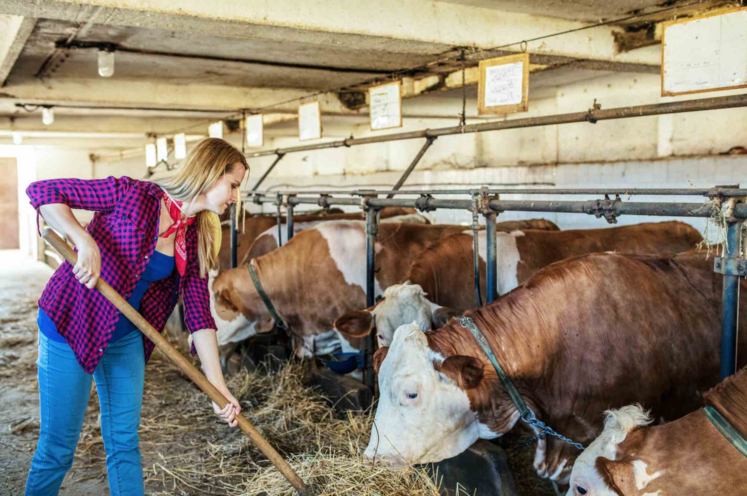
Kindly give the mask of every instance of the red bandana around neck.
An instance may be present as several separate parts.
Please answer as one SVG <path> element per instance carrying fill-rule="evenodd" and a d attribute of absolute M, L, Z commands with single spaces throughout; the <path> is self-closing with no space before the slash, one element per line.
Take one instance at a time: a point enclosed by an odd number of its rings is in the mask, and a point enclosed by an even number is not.
<path fill-rule="evenodd" d="M 175 242 L 175 263 L 179 274 L 183 277 L 185 273 L 187 260 L 186 245 L 186 233 L 187 227 L 195 221 L 196 216 L 181 219 L 182 212 L 181 208 L 182 202 L 173 199 L 167 194 L 165 194 L 165 203 L 169 211 L 170 216 L 175 223 L 165 232 L 159 237 L 166 238 L 176 231 Z"/>

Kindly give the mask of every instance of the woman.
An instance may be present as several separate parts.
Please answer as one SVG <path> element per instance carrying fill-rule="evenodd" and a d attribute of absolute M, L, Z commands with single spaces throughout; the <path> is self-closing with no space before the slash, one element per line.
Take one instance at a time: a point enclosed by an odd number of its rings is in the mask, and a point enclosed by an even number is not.
<path fill-rule="evenodd" d="M 185 306 L 185 322 L 194 339 L 192 353 L 197 352 L 208 380 L 230 401 L 222 411 L 213 403 L 214 412 L 233 428 L 241 408 L 226 386 L 219 362 L 215 325 L 210 311 L 207 272 L 217 266 L 209 215 L 221 214 L 240 198 L 240 186 L 248 168 L 245 157 L 236 148 L 221 139 L 207 139 L 195 146 L 176 176 L 157 183 L 135 180 L 127 177 L 96 180 L 67 179 L 33 182 L 26 191 L 33 205 L 49 225 L 67 237 L 79 251 L 77 265 L 62 264 L 49 281 L 39 301 L 39 344 L 38 371 L 41 425 L 40 436 L 26 484 L 26 495 L 56 495 L 67 471 L 71 468 L 94 376 L 101 409 L 101 430 L 107 456 L 108 481 L 112 495 L 143 495 L 144 487 L 138 433 L 143 392 L 144 366 L 155 346 L 93 288 L 100 275 L 161 332 L 181 292 Z M 94 210 L 96 215 L 84 231 L 76 220 L 70 208 Z"/>

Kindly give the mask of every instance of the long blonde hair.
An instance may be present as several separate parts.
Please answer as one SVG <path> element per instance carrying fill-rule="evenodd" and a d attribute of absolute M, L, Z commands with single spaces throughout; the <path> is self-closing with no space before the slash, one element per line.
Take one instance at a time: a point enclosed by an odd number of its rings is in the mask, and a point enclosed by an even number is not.
<path fill-rule="evenodd" d="M 176 175 L 154 182 L 165 190 L 173 199 L 181 201 L 186 204 L 192 201 L 198 196 L 209 191 L 224 174 L 232 172 L 235 166 L 240 163 L 248 171 L 249 167 L 245 157 L 238 149 L 223 139 L 211 138 L 202 141 L 193 148 L 188 155 L 184 164 Z M 206 277 L 208 270 L 218 269 L 217 254 L 213 251 L 214 233 L 210 216 L 216 215 L 209 211 L 202 211 L 197 214 L 196 224 L 198 228 L 198 252 L 200 272 L 200 277 Z M 241 190 L 235 212 L 240 212 L 241 206 Z"/>

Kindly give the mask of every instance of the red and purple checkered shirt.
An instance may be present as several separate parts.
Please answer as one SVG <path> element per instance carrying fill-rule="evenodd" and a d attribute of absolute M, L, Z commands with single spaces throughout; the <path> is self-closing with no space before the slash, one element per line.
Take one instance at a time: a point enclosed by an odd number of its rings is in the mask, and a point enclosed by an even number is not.
<path fill-rule="evenodd" d="M 44 204 L 62 203 L 72 208 L 97 211 L 86 229 L 96 242 L 101 254 L 101 277 L 126 299 L 129 298 L 155 249 L 158 238 L 162 189 L 153 183 L 124 177 L 118 178 L 111 177 L 101 180 L 64 179 L 34 182 L 26 189 L 31 205 L 37 210 Z M 78 361 L 87 373 L 93 373 L 108 344 L 120 314 L 118 310 L 96 290 L 89 289 L 77 281 L 69 263 L 65 262 L 56 271 L 46 286 L 39 301 L 39 305 L 53 321 L 60 335 L 64 337 L 75 353 Z M 182 279 L 175 270 L 170 276 L 151 285 L 141 300 L 140 313 L 160 333 L 177 302 L 179 291 L 182 292 L 185 308 L 185 322 L 190 333 L 203 329 L 216 329 L 215 323 L 210 310 L 207 278 L 200 278 L 197 251 L 198 230 L 196 223 L 186 231 L 187 269 Z M 143 335 L 146 362 L 156 346 Z"/>

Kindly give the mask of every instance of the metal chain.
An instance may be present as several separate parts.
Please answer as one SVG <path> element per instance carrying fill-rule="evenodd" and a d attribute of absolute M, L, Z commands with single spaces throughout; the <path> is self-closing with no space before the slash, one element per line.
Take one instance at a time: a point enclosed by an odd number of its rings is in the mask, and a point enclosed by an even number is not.
<path fill-rule="evenodd" d="M 582 451 L 586 448 L 581 444 L 573 441 L 569 438 L 558 433 L 553 429 L 537 418 L 532 410 L 528 408 L 528 414 L 524 417 L 521 418 L 525 423 L 534 428 L 540 430 L 540 433 L 532 439 L 527 445 L 532 444 L 548 434 L 557 438 Z"/>

